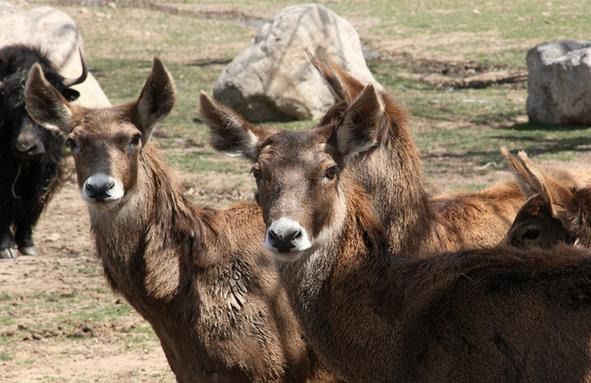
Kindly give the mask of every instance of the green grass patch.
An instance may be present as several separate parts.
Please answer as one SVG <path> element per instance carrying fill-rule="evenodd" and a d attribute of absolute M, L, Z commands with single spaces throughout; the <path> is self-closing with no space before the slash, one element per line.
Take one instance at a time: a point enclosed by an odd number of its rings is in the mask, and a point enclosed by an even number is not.
<path fill-rule="evenodd" d="M 13 360 L 13 356 L 6 352 L 0 352 L 0 361 L 9 361 Z"/>

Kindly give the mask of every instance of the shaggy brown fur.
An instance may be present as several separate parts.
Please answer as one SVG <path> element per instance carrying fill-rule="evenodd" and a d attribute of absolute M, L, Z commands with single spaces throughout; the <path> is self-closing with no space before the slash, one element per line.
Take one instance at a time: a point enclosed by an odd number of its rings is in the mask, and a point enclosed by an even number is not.
<path fill-rule="evenodd" d="M 261 245 L 264 227 L 259 208 L 252 204 L 242 204 L 226 210 L 216 210 L 196 207 L 187 200 L 180 185 L 162 161 L 157 151 L 148 141 L 155 124 L 167 115 L 174 105 L 174 89 L 171 77 L 156 58 L 152 72 L 136 102 L 105 109 L 85 109 L 69 104 L 47 83 L 38 67 L 33 69 L 26 87 L 27 109 L 42 126 L 64 131 L 73 150 L 80 185 L 83 190 L 86 179 L 96 173 L 106 174 L 122 184 L 125 194 L 117 201 L 93 200 L 88 203 L 97 252 L 103 264 L 105 275 L 113 289 L 122 294 L 151 325 L 159 338 L 169 363 L 179 382 L 283 382 L 332 381 L 331 377 L 320 369 L 304 343 L 302 333 L 269 257 L 264 255 Z"/>
<path fill-rule="evenodd" d="M 419 154 L 409 129 L 407 112 L 388 94 L 380 90 L 381 112 L 371 121 L 365 118 L 358 119 L 347 130 L 351 132 L 351 140 L 359 142 L 357 146 L 368 150 L 354 157 L 349 161 L 348 170 L 358 182 L 370 191 L 376 213 L 387 231 L 391 250 L 396 251 L 402 234 L 400 223 L 414 221 L 424 233 L 420 254 L 428 254 L 434 251 L 494 246 L 503 239 L 514 218 L 517 211 L 526 200 L 514 182 L 498 184 L 479 192 L 469 192 L 430 197 L 425 190 Z M 318 124 L 317 128 L 342 126 L 346 121 L 349 108 L 364 90 L 364 85 L 335 63 L 310 57 L 312 62 L 330 86 L 339 101 Z M 408 233 L 411 239 L 419 233 Z M 411 204 L 405 207 L 401 201 Z"/>
<path fill-rule="evenodd" d="M 516 156 L 510 154 L 504 147 L 502 152 L 513 171 L 524 194 L 529 198 L 519 212 L 507 235 L 507 243 L 513 246 L 522 248 L 533 247 L 550 248 L 560 243 L 573 244 L 578 244 L 585 247 L 591 246 L 591 227 L 589 219 L 591 215 L 591 188 L 579 186 L 577 182 L 566 174 L 560 178 L 553 177 L 540 171 L 529 159 L 525 153 L 521 152 Z"/>
<path fill-rule="evenodd" d="M 344 171 L 352 176 L 369 191 L 377 216 L 386 229 L 391 252 L 396 253 L 400 247 L 416 246 L 416 255 L 427 255 L 444 249 L 452 251 L 467 248 L 494 246 L 503 240 L 517 212 L 526 200 L 515 182 L 498 184 L 482 191 L 432 197 L 425 190 L 419 155 L 408 126 L 408 119 L 405 110 L 389 95 L 379 90 L 377 98 L 371 99 L 356 113 L 351 108 L 365 87 L 337 65 L 312 58 L 312 62 L 327 81 L 338 101 L 316 125 L 315 130 L 337 129 L 348 134 L 343 140 L 343 150 L 348 159 L 349 165 Z M 255 135 L 260 137 L 276 131 L 251 125 L 233 111 L 212 101 L 203 93 L 201 99 L 201 114 L 210 127 L 212 135 L 212 145 L 219 150 L 238 154 Z M 251 159 L 253 154 L 242 151 L 244 155 Z M 348 129 L 339 129 L 346 125 Z"/>
<path fill-rule="evenodd" d="M 380 224 L 373 214 L 372 204 L 362 189 L 344 172 L 334 177 L 326 171 L 336 165 L 341 168 L 348 164 L 347 141 L 333 129 L 266 134 L 249 141 L 248 153 L 258 153 L 254 161 L 260 203 L 268 226 L 286 216 L 298 221 L 310 239 L 312 246 L 303 251 L 275 252 L 281 277 L 310 342 L 327 366 L 349 382 L 576 382 L 591 381 L 591 256 L 578 249 L 561 247 L 549 252 L 534 250 L 528 252 L 504 247 L 419 259 L 414 252 L 425 228 L 412 214 L 400 217 L 398 252 L 393 255 L 387 251 Z M 292 216 L 294 210 L 282 201 L 287 199 L 299 207 L 297 216 Z M 359 98 L 372 97 L 373 88 L 367 87 Z"/>

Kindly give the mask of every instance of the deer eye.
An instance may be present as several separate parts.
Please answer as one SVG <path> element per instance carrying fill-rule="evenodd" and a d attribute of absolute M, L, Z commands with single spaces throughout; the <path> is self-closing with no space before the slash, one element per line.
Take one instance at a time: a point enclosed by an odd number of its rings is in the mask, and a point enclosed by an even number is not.
<path fill-rule="evenodd" d="M 524 238 L 530 240 L 535 240 L 539 238 L 540 236 L 540 231 L 537 229 L 527 229 L 525 233 L 524 234 Z"/>
<path fill-rule="evenodd" d="M 256 180 L 260 179 L 261 174 L 260 169 L 255 166 L 253 167 L 252 167 L 250 172 L 251 172 Z"/>
<path fill-rule="evenodd" d="M 128 144 L 128 149 L 131 151 L 135 150 L 140 145 L 141 141 L 141 134 L 136 134 L 132 136 Z"/>
<path fill-rule="evenodd" d="M 325 171 L 324 177 L 329 180 L 333 180 L 334 179 L 338 176 L 339 172 L 339 167 L 335 165 L 330 167 Z"/>

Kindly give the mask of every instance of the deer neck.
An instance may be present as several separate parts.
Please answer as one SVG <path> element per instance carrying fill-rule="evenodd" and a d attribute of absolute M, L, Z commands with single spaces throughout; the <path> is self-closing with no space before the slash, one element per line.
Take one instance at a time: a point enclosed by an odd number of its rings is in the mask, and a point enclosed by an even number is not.
<path fill-rule="evenodd" d="M 92 228 L 95 238 L 97 253 L 105 268 L 105 272 L 114 289 L 124 293 L 135 294 L 138 288 L 145 294 L 160 299 L 171 299 L 179 288 L 181 263 L 188 260 L 183 255 L 189 254 L 203 234 L 199 231 L 201 227 L 197 212 L 182 194 L 182 189 L 153 148 L 147 144 L 140 156 L 136 186 L 127 192 L 120 206 L 104 209 L 89 208 Z"/>
<path fill-rule="evenodd" d="M 360 156 L 350 171 L 354 178 L 370 192 L 376 216 L 386 230 L 389 252 L 396 255 L 417 251 L 421 240 L 425 238 L 431 214 L 427 194 L 424 188 L 420 159 L 418 152 L 408 132 L 400 128 L 396 136 L 388 137 L 387 142 L 377 147 L 370 153 Z"/>
<path fill-rule="evenodd" d="M 349 359 L 359 350 L 373 349 L 378 350 L 386 344 L 390 347 L 393 342 L 398 342 L 399 327 L 390 323 L 383 323 L 384 317 L 376 317 L 376 297 L 381 295 L 377 290 L 381 285 L 379 279 L 392 262 L 402 262 L 404 258 L 394 258 L 388 255 L 384 234 L 380 223 L 373 215 L 372 203 L 361 192 L 346 193 L 344 200 L 340 201 L 338 210 L 344 208 L 345 214 L 337 214 L 333 220 L 332 237 L 306 254 L 290 262 L 277 261 L 280 276 L 298 315 L 309 341 L 328 367 L 337 371 L 339 375 L 361 382 L 357 371 L 358 363 L 350 363 L 350 371 L 342 367 L 348 363 L 338 363 Z M 375 326 L 364 326 L 360 324 L 376 318 Z M 397 363 L 395 355 L 386 355 L 392 363 Z M 384 331 L 384 325 L 389 326 L 386 334 L 379 331 Z M 388 341 L 384 344 L 385 335 Z"/>

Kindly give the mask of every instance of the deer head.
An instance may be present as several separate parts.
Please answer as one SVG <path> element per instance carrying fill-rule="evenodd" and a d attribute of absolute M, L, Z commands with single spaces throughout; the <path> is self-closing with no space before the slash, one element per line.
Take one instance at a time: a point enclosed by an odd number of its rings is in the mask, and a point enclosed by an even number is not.
<path fill-rule="evenodd" d="M 528 199 L 524 205 L 519 211 L 507 235 L 507 240 L 510 245 L 523 248 L 534 247 L 549 248 L 559 243 L 574 244 L 578 237 L 570 218 L 574 214 L 568 209 L 580 210 L 581 195 L 577 191 L 576 185 L 571 181 L 565 179 L 559 182 L 543 174 L 529 159 L 523 150 L 516 156 L 509 153 L 507 149 L 503 148 L 502 153 L 513 172 L 522 192 Z M 576 209 L 572 204 L 577 203 Z"/>
<path fill-rule="evenodd" d="M 58 131 L 67 136 L 67 144 L 73 153 L 81 195 L 94 208 L 111 207 L 124 201 L 129 192 L 134 190 L 137 180 L 140 157 L 144 146 L 148 141 L 155 126 L 161 120 L 172 110 L 175 100 L 175 94 L 172 78 L 159 59 L 155 58 L 151 72 L 138 99 L 130 103 L 103 109 L 88 109 L 72 104 L 46 80 L 40 67 L 36 65 L 31 68 L 25 88 L 25 98 L 27 111 L 34 120 L 46 129 Z"/>
<path fill-rule="evenodd" d="M 212 145 L 218 150 L 241 154 L 253 163 L 252 173 L 256 181 L 259 193 L 258 198 L 267 227 L 264 245 L 282 259 L 287 260 L 302 254 L 326 241 L 331 240 L 342 224 L 346 213 L 346 201 L 343 186 L 346 181 L 341 172 L 353 155 L 364 152 L 377 145 L 379 133 L 386 122 L 382 101 L 372 84 L 366 86 L 346 108 L 340 124 L 322 124 L 310 130 L 297 132 L 276 130 L 252 126 L 231 110 L 218 104 L 202 93 L 200 98 L 202 116 L 210 128 Z"/>

